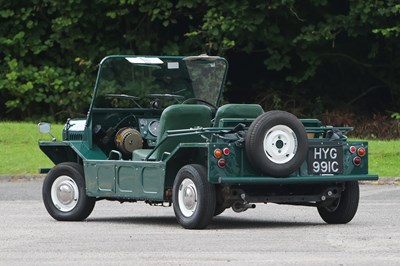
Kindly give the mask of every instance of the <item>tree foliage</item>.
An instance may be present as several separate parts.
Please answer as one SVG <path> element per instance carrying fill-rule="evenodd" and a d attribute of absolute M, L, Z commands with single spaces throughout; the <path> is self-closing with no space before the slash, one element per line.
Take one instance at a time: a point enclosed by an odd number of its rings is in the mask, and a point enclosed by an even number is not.
<path fill-rule="evenodd" d="M 311 0 L 304 1 L 286 0 L 261 1 L 257 0 L 220 1 L 216 0 L 173 0 L 157 1 L 135 0 L 98 0 L 88 1 L 78 0 L 58 1 L 46 0 L 0 1 L 0 118 L 22 119 L 48 115 L 49 119 L 61 120 L 68 116 L 84 115 L 89 102 L 99 60 L 109 54 L 198 54 L 203 53 L 223 55 L 230 59 L 233 73 L 229 78 L 228 101 L 252 101 L 256 99 L 269 108 L 295 108 L 309 106 L 298 113 L 322 112 L 330 108 L 356 107 L 361 110 L 373 107 L 377 111 L 398 111 L 400 107 L 400 64 L 400 3 L 396 0 L 367 0 L 343 1 Z M 243 96 L 243 89 L 249 90 L 253 93 Z"/>

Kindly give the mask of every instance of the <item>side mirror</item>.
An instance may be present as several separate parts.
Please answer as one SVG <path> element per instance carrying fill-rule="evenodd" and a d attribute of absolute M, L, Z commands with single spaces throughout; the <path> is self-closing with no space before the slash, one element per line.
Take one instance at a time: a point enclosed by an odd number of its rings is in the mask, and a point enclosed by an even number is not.
<path fill-rule="evenodd" d="M 44 134 L 49 133 L 50 133 L 51 126 L 50 123 L 40 122 L 38 125 L 39 132 Z"/>
<path fill-rule="evenodd" d="M 38 125 L 39 132 L 44 134 L 48 134 L 52 137 L 52 141 L 56 141 L 56 139 L 50 132 L 51 127 L 50 123 L 40 122 Z"/>

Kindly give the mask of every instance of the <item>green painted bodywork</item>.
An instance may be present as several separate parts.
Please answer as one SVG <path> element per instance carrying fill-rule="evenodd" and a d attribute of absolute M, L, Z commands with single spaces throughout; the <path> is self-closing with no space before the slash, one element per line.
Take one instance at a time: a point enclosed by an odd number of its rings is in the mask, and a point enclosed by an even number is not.
<path fill-rule="evenodd" d="M 368 175 L 368 142 L 349 142 L 345 139 L 331 140 L 324 135 L 333 128 L 322 126 L 318 119 L 301 119 L 309 136 L 309 145 L 332 145 L 341 146 L 343 151 L 343 173 L 332 175 L 311 175 L 308 171 L 308 161 L 304 161 L 300 168 L 289 176 L 282 178 L 266 176 L 253 169 L 246 156 L 244 138 L 238 132 L 245 133 L 250 124 L 265 111 L 258 104 L 229 104 L 220 106 L 217 110 L 201 104 L 182 104 L 183 97 L 205 99 L 219 107 L 228 64 L 224 58 L 206 58 L 162 57 L 109 56 L 103 59 L 100 65 L 92 101 L 86 118 L 69 120 L 65 126 L 62 141 L 39 142 L 39 148 L 56 164 L 63 162 L 77 162 L 83 165 L 85 177 L 87 196 L 125 201 L 146 200 L 152 202 L 171 202 L 171 191 L 176 174 L 183 165 L 197 163 L 207 167 L 209 182 L 218 185 L 277 185 L 339 183 L 357 180 L 377 180 L 378 175 Z M 126 154 L 121 153 L 117 148 L 114 140 L 118 131 L 124 128 L 136 129 L 143 139 L 143 147 Z M 350 146 L 363 147 L 367 151 L 360 166 L 355 166 L 352 162 L 356 155 L 349 151 Z M 213 151 L 217 149 L 229 148 L 229 155 L 223 155 L 227 165 L 223 168 L 219 167 Z M 154 104 L 158 100 L 169 100 L 168 106 L 159 108 Z M 146 97 L 152 98 L 152 106 L 148 107 L 144 106 Z M 346 133 L 352 128 L 335 128 Z M 150 132 L 155 129 L 159 130 L 158 136 Z M 136 96 L 141 98 L 127 97 L 129 88 L 130 96 Z M 210 91 L 202 91 L 201 88 L 210 88 Z M 139 71 L 143 76 L 135 76 Z M 155 61 L 147 64 L 148 59 Z M 115 63 L 120 64 L 113 70 Z M 128 67 L 130 72 L 123 73 Z M 218 76 L 215 81 L 209 79 Z M 200 69 L 196 68 L 197 60 Z M 116 91 L 122 94 L 115 96 Z M 204 80 L 196 81 L 204 76 Z M 156 92 L 158 96 L 150 96 Z M 146 63 L 136 63 L 141 60 Z M 133 77 L 137 79 L 128 80 Z"/>
<path fill-rule="evenodd" d="M 368 142 L 337 142 L 336 144 L 343 146 L 344 158 L 344 172 L 339 175 L 309 175 L 308 170 L 308 162 L 305 160 L 299 170 L 293 173 L 289 177 L 280 178 L 265 176 L 256 172 L 247 159 L 244 148 L 233 144 L 220 143 L 210 144 L 208 157 L 209 159 L 209 171 L 208 175 L 211 183 L 220 184 L 280 184 L 312 183 L 329 182 L 341 182 L 359 180 L 376 180 L 378 175 L 368 175 L 368 156 L 363 157 L 362 164 L 357 167 L 351 162 L 356 155 L 349 152 L 349 146 L 363 147 L 368 150 Z M 228 156 L 222 155 L 226 162 L 226 168 L 219 168 L 217 164 L 218 159 L 213 156 L 213 151 L 218 148 L 219 149 L 229 148 L 230 152 Z M 314 139 L 309 142 L 326 142 L 326 141 Z"/>
<path fill-rule="evenodd" d="M 120 160 L 114 161 L 116 160 L 88 160 L 84 162 L 84 166 L 86 179 L 86 185 L 87 195 L 95 197 L 134 199 L 151 200 L 162 201 L 164 197 L 165 171 L 165 162 L 135 162 Z"/>

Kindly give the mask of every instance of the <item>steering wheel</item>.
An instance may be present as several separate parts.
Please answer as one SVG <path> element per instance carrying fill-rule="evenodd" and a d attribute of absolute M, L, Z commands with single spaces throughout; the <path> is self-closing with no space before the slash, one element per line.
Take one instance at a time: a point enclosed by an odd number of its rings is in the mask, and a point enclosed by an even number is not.
<path fill-rule="evenodd" d="M 181 103 L 183 104 L 187 104 L 191 102 L 200 102 L 213 108 L 215 112 L 218 108 L 215 105 L 205 100 L 198 98 L 189 98 L 185 100 Z"/>
<path fill-rule="evenodd" d="M 105 94 L 104 96 L 109 98 L 113 98 L 128 99 L 132 101 L 138 108 L 143 108 L 135 101 L 140 99 L 140 97 L 128 95 L 126 94 Z"/>
<path fill-rule="evenodd" d="M 151 105 L 154 109 L 161 109 L 163 108 L 161 103 L 160 100 L 161 99 L 174 99 L 177 103 L 181 103 L 180 99 L 182 99 L 185 97 L 180 95 L 174 94 L 148 94 L 147 96 L 152 98 Z"/>
<path fill-rule="evenodd" d="M 178 101 L 179 103 L 179 99 L 183 99 L 185 97 L 180 95 L 174 94 L 163 94 L 159 93 L 161 94 L 148 94 L 149 97 L 156 98 L 172 98 Z"/>

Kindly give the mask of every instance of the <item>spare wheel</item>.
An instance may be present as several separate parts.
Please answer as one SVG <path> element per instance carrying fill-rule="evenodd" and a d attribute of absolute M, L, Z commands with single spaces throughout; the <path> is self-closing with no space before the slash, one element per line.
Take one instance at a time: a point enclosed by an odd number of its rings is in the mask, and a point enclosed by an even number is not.
<path fill-rule="evenodd" d="M 284 177 L 289 175 L 298 169 L 304 161 L 307 155 L 308 143 L 306 131 L 302 123 L 297 117 L 290 113 L 283 111 L 270 111 L 258 116 L 250 126 L 246 134 L 245 143 L 245 147 L 248 160 L 252 166 L 263 174 L 276 177 Z"/>

